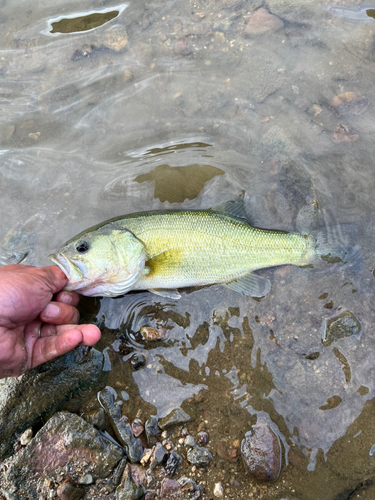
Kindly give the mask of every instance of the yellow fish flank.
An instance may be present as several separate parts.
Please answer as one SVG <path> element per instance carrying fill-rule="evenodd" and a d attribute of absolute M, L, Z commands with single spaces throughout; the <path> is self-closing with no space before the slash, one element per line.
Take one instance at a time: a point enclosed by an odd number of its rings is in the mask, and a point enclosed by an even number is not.
<path fill-rule="evenodd" d="M 249 273 L 257 269 L 285 264 L 304 265 L 310 263 L 316 253 L 313 239 L 303 234 L 258 229 L 251 226 L 242 214 L 242 202 L 232 202 L 211 210 L 187 210 L 143 212 L 116 218 L 84 231 L 68 242 L 56 254 L 49 257 L 67 274 L 69 282 L 66 288 L 88 295 L 99 295 L 114 296 L 123 294 L 130 290 L 149 290 L 162 295 L 178 298 L 177 288 L 218 284 L 225 284 L 237 291 L 248 295 L 261 296 L 268 293 L 270 285 L 268 280 Z"/>

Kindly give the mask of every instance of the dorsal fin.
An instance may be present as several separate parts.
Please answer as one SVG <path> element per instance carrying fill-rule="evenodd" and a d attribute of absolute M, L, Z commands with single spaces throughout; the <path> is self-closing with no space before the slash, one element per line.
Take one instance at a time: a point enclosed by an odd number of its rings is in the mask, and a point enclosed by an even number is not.
<path fill-rule="evenodd" d="M 232 215 L 237 217 L 242 218 L 247 220 L 247 217 L 245 209 L 245 205 L 243 200 L 238 200 L 236 201 L 228 201 L 224 203 L 211 208 L 211 210 L 217 212 L 221 212 Z"/>

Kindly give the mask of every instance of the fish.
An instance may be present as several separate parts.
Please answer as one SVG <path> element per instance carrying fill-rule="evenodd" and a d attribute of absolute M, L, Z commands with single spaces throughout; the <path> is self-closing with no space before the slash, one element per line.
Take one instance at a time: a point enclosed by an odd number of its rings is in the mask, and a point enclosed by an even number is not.
<path fill-rule="evenodd" d="M 180 298 L 179 288 L 200 287 L 219 284 L 251 297 L 264 297 L 270 290 L 272 283 L 266 278 L 253 273 L 259 269 L 287 264 L 302 266 L 308 265 L 319 254 L 326 250 L 323 246 L 319 247 L 319 239 L 308 234 L 256 228 L 247 221 L 243 200 L 225 203 L 207 210 L 167 210 L 139 212 L 114 218 L 85 230 L 64 244 L 56 253 L 49 256 L 50 260 L 61 268 L 68 280 L 65 290 L 74 290 L 86 296 L 101 296 L 114 297 L 123 295 L 130 291 L 147 290 L 156 294 L 173 299 Z"/>

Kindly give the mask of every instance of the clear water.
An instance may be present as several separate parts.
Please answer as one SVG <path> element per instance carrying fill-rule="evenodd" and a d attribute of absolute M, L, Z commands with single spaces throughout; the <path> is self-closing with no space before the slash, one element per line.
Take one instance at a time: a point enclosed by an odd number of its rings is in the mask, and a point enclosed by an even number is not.
<path fill-rule="evenodd" d="M 314 202 L 318 203 L 326 225 L 355 223 L 358 229 L 355 243 L 364 258 L 361 269 L 335 265 L 324 269 L 276 268 L 260 272 L 272 280 L 272 292 L 260 302 L 217 287 L 185 293 L 178 303 L 146 293 L 129 295 L 117 300 L 85 301 L 85 317 L 98 322 L 104 330 L 100 348 L 106 349 L 109 386 L 129 394 L 127 412 L 134 416 L 140 406 L 161 416 L 181 405 L 199 422 L 203 419 L 210 421 L 212 450 L 219 439 L 241 439 L 254 415 L 265 415 L 283 442 L 284 464 L 280 480 L 262 491 L 265 498 L 336 499 L 349 497 L 350 493 L 374 476 L 375 457 L 370 452 L 375 442 L 373 404 L 375 394 L 374 371 L 374 205 L 374 82 L 374 6 L 353 1 L 269 0 L 262 6 L 283 20 L 262 35 L 245 28 L 260 3 L 242 0 L 145 2 L 81 1 L 32 2 L 3 0 L 0 9 L 0 154 L 1 264 L 20 260 L 33 265 L 48 265 L 47 255 L 76 233 L 96 223 L 118 215 L 149 209 L 210 207 L 247 193 L 252 208 L 251 219 L 261 227 L 295 230 L 301 209 Z M 323 346 L 322 337 L 326 323 L 344 310 L 353 313 L 361 324 L 361 333 Z M 239 463 L 230 465 L 227 481 L 233 499 L 245 497 L 254 485 Z M 168 339 L 157 344 L 145 343 L 138 333 L 142 325 L 167 327 Z M 145 354 L 145 368 L 132 372 L 129 359 L 135 351 Z M 241 487 L 230 486 L 230 474 L 238 476 Z"/>

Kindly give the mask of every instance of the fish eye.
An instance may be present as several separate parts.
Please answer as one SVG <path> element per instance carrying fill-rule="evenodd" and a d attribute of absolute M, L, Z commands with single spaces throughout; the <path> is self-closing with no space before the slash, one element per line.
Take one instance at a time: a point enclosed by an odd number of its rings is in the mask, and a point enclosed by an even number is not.
<path fill-rule="evenodd" d="M 88 251 L 89 249 L 89 244 L 88 242 L 83 240 L 84 241 L 79 241 L 76 246 L 76 251 L 80 253 L 84 253 Z"/>

